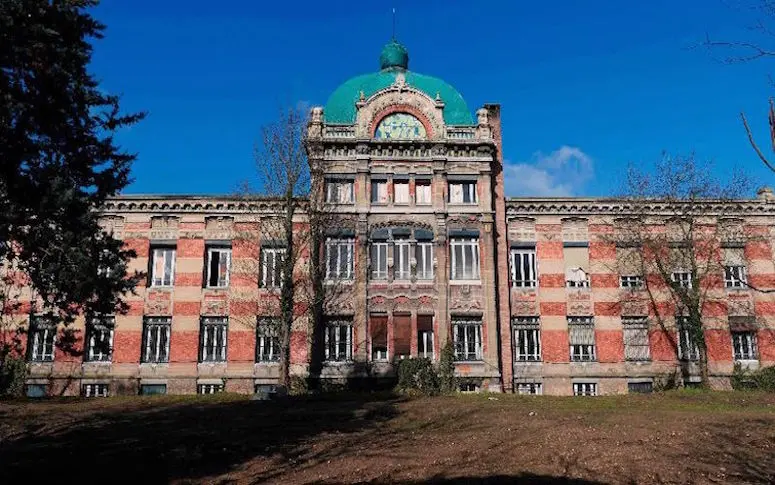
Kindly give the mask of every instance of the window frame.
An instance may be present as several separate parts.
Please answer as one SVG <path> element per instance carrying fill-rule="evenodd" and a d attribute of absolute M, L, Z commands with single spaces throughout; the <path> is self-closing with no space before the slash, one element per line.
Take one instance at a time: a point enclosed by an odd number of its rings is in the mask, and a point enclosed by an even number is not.
<path fill-rule="evenodd" d="M 255 362 L 259 364 L 268 364 L 280 362 L 280 345 L 278 331 L 279 326 L 281 323 L 278 317 L 257 316 L 256 335 Z M 264 351 L 268 348 L 268 352 Z"/>
<path fill-rule="evenodd" d="M 206 249 L 206 274 L 205 287 L 211 289 L 218 289 L 229 288 L 230 280 L 232 249 L 226 246 L 212 245 L 208 245 Z M 216 284 L 212 284 L 211 281 L 214 275 L 213 274 L 212 262 L 214 253 L 218 253 L 218 264 Z M 221 276 L 221 259 L 226 255 L 225 274 Z"/>
<path fill-rule="evenodd" d="M 281 289 L 284 276 L 284 262 L 287 252 L 286 247 L 276 246 L 262 246 L 260 250 L 261 254 L 261 288 L 273 290 Z M 271 255 L 273 271 L 269 271 L 270 266 L 269 261 Z"/>
<path fill-rule="evenodd" d="M 100 363 L 98 362 L 108 363 L 112 362 L 113 354 L 113 346 L 115 331 L 115 316 L 100 316 L 102 317 L 92 316 L 88 322 L 86 332 L 86 348 L 84 354 L 84 361 L 92 363 Z M 95 352 L 96 338 L 97 334 L 104 336 L 107 331 L 107 351 L 105 352 L 100 348 L 97 356 Z"/>
<path fill-rule="evenodd" d="M 325 179 L 326 203 L 335 204 L 344 204 L 342 205 L 354 204 L 354 179 L 346 178 L 330 178 Z M 348 188 L 346 201 L 338 200 L 341 199 L 342 189 L 345 185 Z M 331 189 L 336 186 L 336 191 Z"/>
<path fill-rule="evenodd" d="M 644 283 L 642 275 L 636 274 L 627 274 L 625 275 L 620 275 L 620 288 L 633 290 L 638 289 L 643 289 Z"/>
<path fill-rule="evenodd" d="M 741 265 L 738 264 L 734 265 L 724 265 L 724 285 L 726 289 L 742 289 L 748 287 L 747 273 L 747 269 L 746 265 Z"/>
<path fill-rule="evenodd" d="M 624 352 L 625 361 L 640 362 L 646 362 L 651 360 L 649 333 L 648 332 L 649 328 L 648 317 L 639 316 L 637 317 L 622 317 Z M 641 336 L 632 334 L 644 332 Z M 642 349 L 639 351 L 633 349 Z M 641 350 L 645 348 L 645 352 Z"/>
<path fill-rule="evenodd" d="M 30 317 L 27 347 L 27 361 L 34 363 L 47 363 L 54 362 L 55 359 L 58 325 L 48 317 L 40 315 L 34 315 Z M 42 338 L 39 337 L 42 330 Z"/>
<path fill-rule="evenodd" d="M 175 282 L 176 262 L 176 256 L 177 250 L 176 246 L 170 245 L 151 245 L 151 256 L 149 276 L 149 286 L 155 288 L 168 288 L 173 287 Z M 162 265 L 162 276 L 156 274 L 157 269 L 157 253 L 164 253 Z M 169 258 L 169 275 L 167 262 Z"/>
<path fill-rule="evenodd" d="M 598 395 L 598 384 L 595 382 L 572 382 L 573 396 L 576 397 L 594 397 Z"/>
<path fill-rule="evenodd" d="M 411 280 L 412 274 L 412 268 L 411 264 L 412 254 L 412 244 L 410 240 L 406 239 L 395 239 L 393 243 L 393 272 L 394 280 L 405 281 Z"/>
<path fill-rule="evenodd" d="M 522 248 L 511 248 L 510 255 L 510 261 L 511 265 L 510 272 L 512 281 L 511 286 L 517 288 L 538 288 L 538 264 L 536 250 L 534 246 L 530 248 L 526 247 Z M 523 273 L 517 269 L 524 270 L 527 265 L 528 275 L 523 274 L 521 279 L 518 279 L 519 273 Z M 520 257 L 520 265 L 517 264 L 517 257 Z M 522 257 L 526 257 L 527 262 Z"/>
<path fill-rule="evenodd" d="M 355 239 L 351 237 L 340 238 L 328 237 L 325 242 L 325 254 L 326 268 L 325 279 L 329 281 L 351 281 L 354 279 Z M 341 248 L 346 248 L 347 263 L 346 261 L 347 274 L 343 277 L 340 271 L 342 266 L 341 255 L 342 257 Z M 331 253 L 332 247 L 336 247 L 337 257 L 335 266 L 337 271 L 333 272 L 331 266 Z"/>
<path fill-rule="evenodd" d="M 735 362 L 755 361 L 759 360 L 758 340 L 757 331 L 746 330 L 744 331 L 730 331 L 733 351 L 733 358 Z"/>
<path fill-rule="evenodd" d="M 671 280 L 673 283 L 677 283 L 679 287 L 686 289 L 692 289 L 693 283 L 692 284 L 693 275 L 691 271 L 686 271 L 683 270 L 679 271 L 675 271 L 671 273 Z"/>
<path fill-rule="evenodd" d="M 172 317 L 145 316 L 143 320 L 143 345 L 141 355 L 141 363 L 148 363 L 153 364 L 168 363 L 169 361 L 171 335 Z M 152 349 L 151 330 L 155 331 L 156 342 L 154 358 L 150 358 L 150 353 Z M 164 342 L 165 344 L 163 350 L 160 344 L 162 335 L 164 335 Z"/>
<path fill-rule="evenodd" d="M 434 280 L 435 275 L 434 274 L 433 262 L 434 258 L 434 243 L 431 241 L 418 241 L 415 246 L 415 256 L 416 266 L 415 275 L 417 280 L 428 281 Z"/>
<path fill-rule="evenodd" d="M 411 202 L 410 185 L 408 179 L 393 179 L 393 203 L 396 205 L 409 205 Z M 405 200 L 399 200 L 399 195 L 398 186 L 400 185 L 405 186 L 405 189 L 401 188 L 402 192 L 405 190 Z"/>
<path fill-rule="evenodd" d="M 81 385 L 81 397 L 90 398 L 94 397 L 95 398 L 106 397 L 110 397 L 110 385 L 106 383 L 88 383 Z"/>
<path fill-rule="evenodd" d="M 225 385 L 223 384 L 205 383 L 197 384 L 197 395 L 210 395 L 219 393 L 223 393 L 225 390 Z"/>
<path fill-rule="evenodd" d="M 581 317 L 577 316 L 567 316 L 570 353 L 570 362 L 593 362 L 597 361 L 595 328 L 594 317 L 588 316 Z M 574 342 L 574 336 L 577 337 L 583 331 L 591 333 L 591 343 L 584 343 Z M 588 336 L 585 340 L 589 340 Z"/>
<path fill-rule="evenodd" d="M 676 331 L 678 335 L 677 355 L 678 361 L 698 362 L 700 358 L 700 353 L 699 346 L 691 339 L 690 330 L 685 322 L 689 318 L 684 316 L 676 316 Z"/>
<path fill-rule="evenodd" d="M 455 357 L 455 361 L 462 362 L 476 362 L 484 360 L 483 351 L 483 320 L 479 317 L 454 317 L 451 319 L 453 338 L 453 342 Z M 471 335 L 468 334 L 471 329 Z"/>
<path fill-rule="evenodd" d="M 388 184 L 387 179 L 371 179 L 370 200 L 371 204 L 376 205 L 386 205 L 390 202 L 388 190 Z M 380 200 L 380 192 L 384 192 L 384 200 Z"/>
<path fill-rule="evenodd" d="M 474 205 L 478 203 L 478 185 L 477 180 L 453 180 L 448 182 L 449 187 L 448 188 L 449 194 L 448 201 L 450 204 L 469 205 Z M 460 185 L 460 200 L 455 200 L 456 197 L 453 198 L 453 190 L 453 186 L 457 186 Z M 470 200 L 466 201 L 467 195 Z"/>
<path fill-rule="evenodd" d="M 228 352 L 228 330 L 229 318 L 222 316 L 201 316 L 200 322 L 199 363 L 222 363 L 227 362 Z M 212 327 L 212 333 L 210 341 L 208 341 L 208 330 Z"/>
<path fill-rule="evenodd" d="M 415 205 L 422 206 L 427 206 L 432 205 L 433 201 L 432 192 L 432 184 L 431 180 L 427 179 L 415 179 Z M 418 190 L 418 187 L 427 187 L 427 200 L 423 197 L 422 199 L 420 196 L 421 193 L 425 194 L 426 189 L 421 190 L 423 191 Z"/>
<path fill-rule="evenodd" d="M 450 238 L 450 280 L 459 281 L 479 281 L 481 278 L 481 257 L 480 246 L 478 237 L 462 237 L 456 236 Z M 457 257 L 455 248 L 461 247 L 460 253 L 462 260 L 462 267 L 463 275 L 457 275 Z M 472 263 L 470 270 L 466 271 L 466 247 L 472 247 L 471 261 Z"/>
<path fill-rule="evenodd" d="M 325 362 L 349 362 L 353 360 L 353 323 L 352 319 L 344 318 L 333 318 L 326 321 L 324 338 Z M 344 334 L 345 340 L 342 344 L 342 339 L 341 328 L 345 327 Z M 335 341 L 331 342 L 332 333 Z M 332 344 L 334 352 L 332 356 Z"/>
<path fill-rule="evenodd" d="M 518 382 L 514 384 L 514 393 L 518 395 L 543 395 L 543 387 L 541 382 Z"/>
<path fill-rule="evenodd" d="M 525 317 L 520 316 L 518 317 L 512 317 L 511 322 L 513 335 L 514 349 L 513 353 L 515 362 L 542 362 L 540 322 L 540 318 L 536 316 Z"/>

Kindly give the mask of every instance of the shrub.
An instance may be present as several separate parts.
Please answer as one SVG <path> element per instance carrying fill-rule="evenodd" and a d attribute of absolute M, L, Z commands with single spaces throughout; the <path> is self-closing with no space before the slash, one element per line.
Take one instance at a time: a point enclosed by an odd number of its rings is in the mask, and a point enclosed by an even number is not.
<path fill-rule="evenodd" d="M 775 366 L 767 367 L 755 370 L 744 369 L 739 363 L 735 365 L 731 379 L 732 389 L 739 390 L 759 390 L 771 392 L 775 392 Z"/>
<path fill-rule="evenodd" d="M 27 368 L 25 360 L 23 358 L 7 355 L 0 360 L 0 397 L 18 397 L 24 395 L 24 385 L 27 373 Z"/>
<path fill-rule="evenodd" d="M 397 370 L 398 378 L 397 387 L 399 391 L 412 394 L 435 395 L 440 392 L 439 377 L 430 360 L 426 358 L 410 358 L 399 361 Z"/>
<path fill-rule="evenodd" d="M 442 348 L 438 366 L 439 388 L 439 392 L 444 394 L 451 393 L 457 390 L 457 384 L 454 372 L 455 368 L 454 363 L 455 359 L 454 350 L 452 344 L 449 342 Z"/>

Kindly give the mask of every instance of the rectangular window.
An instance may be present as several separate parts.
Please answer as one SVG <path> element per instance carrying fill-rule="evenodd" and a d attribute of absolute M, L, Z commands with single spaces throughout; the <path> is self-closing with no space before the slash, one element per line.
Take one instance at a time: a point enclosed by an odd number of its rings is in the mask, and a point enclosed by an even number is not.
<path fill-rule="evenodd" d="M 620 284 L 621 288 L 626 288 L 635 289 L 643 287 L 643 280 L 641 275 L 621 275 L 620 278 Z"/>
<path fill-rule="evenodd" d="M 724 280 L 726 288 L 742 288 L 747 287 L 747 274 L 746 267 L 742 265 L 737 265 L 733 266 L 724 266 Z"/>
<path fill-rule="evenodd" d="M 200 337 L 200 362 L 225 362 L 227 353 L 227 339 L 228 317 L 202 317 Z"/>
<path fill-rule="evenodd" d="M 411 320 L 411 315 L 407 314 L 393 314 L 393 331 L 394 357 L 397 359 L 401 359 L 410 357 L 411 353 L 412 329 Z"/>
<path fill-rule="evenodd" d="M 81 387 L 81 395 L 84 397 L 109 397 L 109 384 L 101 383 L 99 384 L 83 384 Z"/>
<path fill-rule="evenodd" d="M 371 279 L 376 280 L 387 280 L 387 258 L 388 244 L 385 242 L 373 242 L 371 245 Z"/>
<path fill-rule="evenodd" d="M 454 238 L 450 240 L 451 262 L 451 279 L 456 280 L 479 280 L 480 276 L 479 267 L 480 267 L 479 254 L 479 238 Z"/>
<path fill-rule="evenodd" d="M 475 204 L 477 201 L 477 185 L 475 181 L 469 181 L 465 182 L 449 182 L 449 202 L 455 204 Z"/>
<path fill-rule="evenodd" d="M 31 398 L 42 398 L 48 396 L 48 386 L 44 384 L 25 384 L 25 393 L 26 397 Z"/>
<path fill-rule="evenodd" d="M 578 362 L 583 361 L 592 361 L 596 360 L 594 322 L 592 317 L 568 317 L 570 348 L 570 360 Z"/>
<path fill-rule="evenodd" d="M 417 317 L 418 357 L 434 360 L 434 348 L 433 325 L 433 317 L 429 315 L 418 315 Z"/>
<path fill-rule="evenodd" d="M 514 354 L 517 361 L 541 361 L 541 352 L 539 322 L 539 317 L 516 317 L 512 319 L 514 335 L 515 350 Z"/>
<path fill-rule="evenodd" d="M 145 317 L 143 337 L 144 341 L 143 362 L 148 363 L 163 363 L 169 361 L 169 347 L 170 341 L 171 317 Z"/>
<path fill-rule="evenodd" d="M 50 319 L 40 316 L 32 316 L 30 319 L 30 326 L 28 338 L 28 359 L 32 362 L 52 362 L 54 359 L 54 352 L 56 333 L 56 326 Z"/>
<path fill-rule="evenodd" d="M 515 383 L 515 392 L 519 395 L 542 395 L 542 384 L 533 382 L 527 383 L 521 382 L 523 383 Z"/>
<path fill-rule="evenodd" d="M 687 316 L 677 316 L 676 318 L 678 337 L 678 359 L 686 361 L 699 361 L 699 348 L 693 336 L 692 330 Z"/>
<path fill-rule="evenodd" d="M 648 321 L 646 317 L 622 317 L 624 346 L 625 359 L 629 361 L 644 361 L 650 359 L 650 351 L 648 331 Z"/>
<path fill-rule="evenodd" d="M 673 272 L 671 276 L 672 281 L 678 284 L 678 286 L 683 288 L 690 289 L 692 288 L 692 272 L 679 271 L 677 272 Z"/>
<path fill-rule="evenodd" d="M 352 359 L 352 340 L 353 336 L 352 327 L 352 321 L 348 319 L 342 319 L 340 320 L 331 320 L 327 322 L 325 332 L 325 357 L 327 361 L 348 361 Z"/>
<path fill-rule="evenodd" d="M 371 202 L 375 204 L 388 204 L 388 186 L 386 180 L 371 180 Z"/>
<path fill-rule="evenodd" d="M 418 280 L 431 280 L 434 278 L 433 267 L 433 242 L 418 242 L 415 249 L 416 267 L 416 276 Z"/>
<path fill-rule="evenodd" d="M 259 317 L 257 321 L 256 348 L 256 362 L 263 363 L 279 361 L 279 344 L 278 331 L 280 324 L 280 319 L 271 317 Z"/>
<path fill-rule="evenodd" d="M 573 396 L 597 396 L 597 383 L 573 383 Z"/>
<path fill-rule="evenodd" d="M 206 283 L 208 288 L 224 288 L 229 286 L 229 278 L 231 259 L 231 249 L 224 247 L 207 247 L 207 268 Z"/>
<path fill-rule="evenodd" d="M 455 353 L 455 359 L 459 361 L 475 361 L 482 360 L 483 356 L 482 347 L 482 323 L 481 319 L 464 318 L 452 318 L 453 342 Z"/>
<path fill-rule="evenodd" d="M 283 275 L 283 263 L 286 252 L 286 248 L 265 247 L 261 247 L 261 286 L 265 288 L 280 288 L 282 283 Z"/>
<path fill-rule="evenodd" d="M 649 381 L 642 382 L 628 382 L 628 393 L 640 393 L 644 394 L 653 392 L 653 383 Z"/>
<path fill-rule="evenodd" d="M 416 198 L 416 205 L 429 205 L 432 203 L 431 196 L 431 180 L 416 180 L 415 184 Z"/>
<path fill-rule="evenodd" d="M 329 238 L 326 242 L 326 279 L 331 280 L 348 280 L 353 279 L 354 275 L 354 239 L 339 239 Z"/>
<path fill-rule="evenodd" d="M 85 359 L 90 362 L 110 362 L 112 359 L 112 354 L 115 319 L 114 317 L 94 317 L 90 319 L 87 330 Z"/>
<path fill-rule="evenodd" d="M 538 279 L 537 274 L 536 253 L 535 248 L 528 248 L 524 249 L 511 249 L 511 269 L 512 285 L 515 287 L 524 287 L 533 288 L 537 286 Z"/>
<path fill-rule="evenodd" d="M 570 288 L 587 288 L 590 286 L 589 279 L 589 249 L 585 242 L 571 242 L 569 243 L 564 243 L 563 251 L 565 270 L 566 286 Z"/>
<path fill-rule="evenodd" d="M 372 357 L 372 361 L 388 361 L 387 331 L 387 326 L 388 318 L 384 315 L 372 315 L 370 318 L 370 322 Z"/>
<path fill-rule="evenodd" d="M 166 384 L 142 384 L 140 387 L 140 395 L 148 396 L 153 395 L 165 395 L 167 392 L 167 388 Z"/>
<path fill-rule="evenodd" d="M 350 204 L 354 202 L 354 182 L 351 180 L 326 180 L 326 202 L 331 203 L 346 204 Z"/>
<path fill-rule="evenodd" d="M 758 354 L 756 333 L 752 331 L 732 331 L 732 339 L 734 358 L 736 361 L 747 360 L 758 360 Z"/>
<path fill-rule="evenodd" d="M 394 203 L 399 204 L 409 204 L 410 200 L 409 193 L 409 184 L 408 180 L 395 180 L 394 183 Z"/>
<path fill-rule="evenodd" d="M 173 286 L 174 282 L 175 261 L 176 249 L 172 247 L 159 247 L 152 248 L 150 276 L 150 286 L 159 287 Z"/>
<path fill-rule="evenodd" d="M 411 245 L 408 240 L 396 240 L 394 244 L 394 266 L 395 272 L 393 277 L 397 280 L 407 280 L 411 279 L 410 251 Z"/>
<path fill-rule="evenodd" d="M 214 394 L 219 393 L 224 391 L 224 384 L 198 384 L 197 389 L 197 393 L 201 395 Z"/>

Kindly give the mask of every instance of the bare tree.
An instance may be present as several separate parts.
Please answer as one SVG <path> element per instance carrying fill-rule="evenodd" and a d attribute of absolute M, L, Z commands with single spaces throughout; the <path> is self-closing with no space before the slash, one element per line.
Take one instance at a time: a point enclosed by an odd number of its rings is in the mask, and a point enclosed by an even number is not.
<path fill-rule="evenodd" d="M 629 201 L 627 214 L 615 221 L 611 241 L 617 248 L 617 271 L 622 275 L 636 275 L 632 285 L 643 291 L 649 311 L 658 329 L 667 337 L 686 373 L 692 361 L 696 362 L 703 384 L 708 385 L 708 348 L 705 338 L 705 330 L 714 323 L 714 315 L 719 315 L 719 308 L 726 309 L 728 303 L 724 290 L 724 280 L 728 279 L 743 285 L 748 283 L 744 273 L 737 273 L 735 258 L 741 258 L 746 241 L 742 220 L 737 218 L 735 201 L 744 194 L 748 183 L 739 175 L 723 185 L 714 179 L 706 165 L 698 165 L 693 157 L 665 157 L 651 174 L 630 167 L 626 185 L 626 197 Z"/>

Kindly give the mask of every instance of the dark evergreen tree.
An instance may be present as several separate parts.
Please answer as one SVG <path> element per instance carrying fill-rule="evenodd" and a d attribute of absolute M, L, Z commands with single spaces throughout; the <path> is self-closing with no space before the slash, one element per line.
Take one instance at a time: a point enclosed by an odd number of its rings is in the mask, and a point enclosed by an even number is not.
<path fill-rule="evenodd" d="M 0 5 L 0 242 L 0 260 L 11 263 L 27 276 L 27 282 L 48 306 L 43 308 L 67 323 L 79 313 L 92 314 L 121 312 L 127 309 L 121 297 L 132 291 L 139 280 L 140 274 L 127 275 L 127 261 L 136 254 L 123 248 L 122 243 L 100 229 L 97 210 L 107 198 L 116 194 L 129 183 L 129 170 L 135 155 L 122 150 L 114 140 L 115 131 L 143 119 L 144 113 L 122 114 L 117 96 L 104 93 L 89 70 L 93 41 L 102 37 L 104 27 L 89 12 L 98 2 L 94 0 L 1 0 Z"/>

